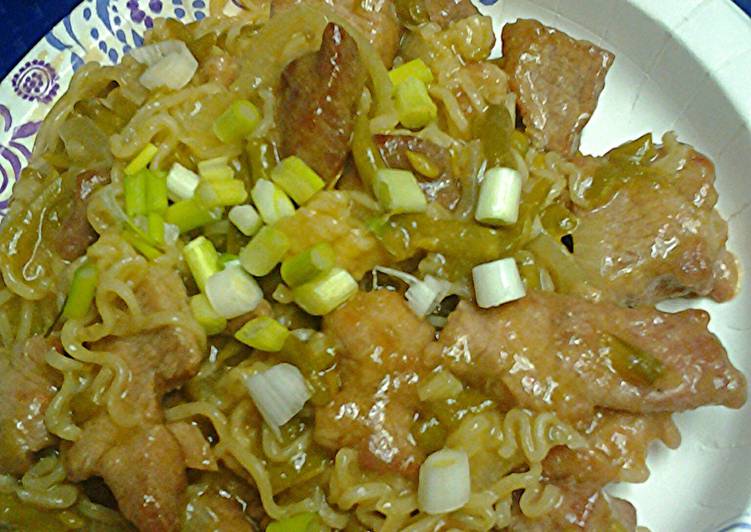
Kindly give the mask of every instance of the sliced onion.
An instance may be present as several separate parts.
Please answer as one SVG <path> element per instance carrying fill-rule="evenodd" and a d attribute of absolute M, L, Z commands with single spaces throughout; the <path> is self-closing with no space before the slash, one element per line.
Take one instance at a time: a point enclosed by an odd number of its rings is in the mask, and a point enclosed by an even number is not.
<path fill-rule="evenodd" d="M 187 45 L 182 41 L 174 39 L 170 39 L 132 49 L 129 54 L 140 63 L 149 66 L 153 65 L 166 56 L 173 53 L 188 51 Z"/>
<path fill-rule="evenodd" d="M 275 434 L 280 438 L 280 427 L 287 423 L 299 412 L 310 397 L 310 393 L 305 380 L 297 367 L 287 363 L 282 363 L 272 367 L 267 370 L 250 375 L 245 378 L 245 383 L 255 404 L 266 422 Z"/>
<path fill-rule="evenodd" d="M 181 89 L 190 82 L 198 67 L 198 63 L 184 43 L 177 41 L 183 45 L 178 47 L 178 49 L 165 55 L 149 66 L 143 73 L 139 79 L 140 83 L 145 87 L 150 90 L 163 86 L 175 90 Z"/>
<path fill-rule="evenodd" d="M 380 266 L 376 266 L 373 272 L 379 272 L 397 278 L 409 285 L 409 290 L 404 294 L 410 307 L 417 316 L 424 317 L 434 312 L 444 298 L 451 294 L 453 286 L 450 282 L 428 275 L 422 280 L 413 275 L 407 273 L 396 269 Z"/>
<path fill-rule="evenodd" d="M 430 455 L 420 467 L 418 490 L 418 506 L 424 512 L 430 514 L 443 514 L 460 509 L 469 501 L 471 487 L 469 461 L 466 451 L 454 450 L 445 448 Z"/>

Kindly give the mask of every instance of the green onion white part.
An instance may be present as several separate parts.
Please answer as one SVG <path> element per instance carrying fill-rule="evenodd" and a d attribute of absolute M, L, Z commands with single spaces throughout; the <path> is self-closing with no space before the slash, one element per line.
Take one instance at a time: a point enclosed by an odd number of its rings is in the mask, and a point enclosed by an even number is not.
<path fill-rule="evenodd" d="M 474 266 L 472 272 L 477 305 L 483 308 L 495 307 L 508 302 L 522 298 L 526 295 L 525 288 L 516 264 L 513 258 L 506 258 Z"/>
<path fill-rule="evenodd" d="M 288 363 L 282 363 L 265 370 L 245 377 L 245 383 L 255 404 L 265 421 L 276 435 L 280 437 L 280 428 L 288 422 L 301 411 L 304 405 L 311 396 L 306 382 L 298 368 Z"/>
<path fill-rule="evenodd" d="M 434 80 L 432 72 L 422 59 L 418 58 L 394 68 L 389 72 L 389 77 L 395 89 L 398 86 L 410 77 L 415 78 L 424 83 L 429 84 Z"/>
<path fill-rule="evenodd" d="M 205 293 L 209 301 L 218 314 L 228 319 L 232 319 L 255 309 L 263 298 L 263 293 L 254 278 L 247 274 L 242 267 L 235 265 L 227 265 L 225 269 L 212 275 L 205 283 Z"/>
<path fill-rule="evenodd" d="M 418 387 L 418 396 L 421 401 L 439 401 L 453 398 L 463 391 L 463 383 L 447 370 L 441 370 L 432 374 L 420 383 Z"/>
<path fill-rule="evenodd" d="M 411 129 L 418 129 L 424 127 L 437 118 L 437 107 L 428 92 L 426 84 L 418 79 L 410 76 L 395 87 L 394 101 L 396 108 L 398 119 L 404 127 Z"/>
<path fill-rule="evenodd" d="M 414 313 L 420 317 L 424 317 L 433 312 L 438 306 L 444 298 L 448 296 L 451 292 L 453 285 L 447 281 L 439 279 L 429 275 L 425 276 L 424 280 L 421 280 L 415 276 L 399 270 L 381 266 L 376 266 L 373 271 L 386 274 L 399 279 L 409 285 L 409 287 L 405 294 L 408 304 Z"/>
<path fill-rule="evenodd" d="M 499 167 L 494 167 L 485 172 L 475 213 L 475 218 L 478 222 L 490 225 L 512 225 L 518 220 L 519 208 L 521 196 L 522 178 L 519 172 L 511 168 Z"/>
<path fill-rule="evenodd" d="M 216 137 L 226 144 L 240 140 L 249 135 L 254 131 L 261 119 L 261 114 L 255 105 L 251 102 L 247 100 L 236 100 L 216 119 L 213 125 L 213 131 Z"/>
<path fill-rule="evenodd" d="M 374 184 L 374 193 L 384 210 L 390 213 L 423 213 L 427 208 L 427 200 L 413 173 L 407 170 L 389 169 L 378 169 Z"/>
<path fill-rule="evenodd" d="M 176 162 L 171 168 L 167 176 L 167 186 L 169 198 L 175 202 L 192 198 L 200 180 L 199 175 Z"/>
<path fill-rule="evenodd" d="M 254 186 L 251 192 L 252 199 L 261 217 L 266 224 L 272 225 L 281 219 L 293 215 L 295 211 L 294 205 L 285 192 L 271 181 L 264 179 L 259 179 Z"/>
<path fill-rule="evenodd" d="M 228 215 L 230 222 L 242 233 L 246 236 L 252 236 L 256 234 L 263 224 L 259 214 L 252 205 L 238 205 L 231 208 Z"/>
<path fill-rule="evenodd" d="M 203 205 L 209 208 L 238 205 L 246 201 L 248 195 L 243 182 L 238 179 L 227 179 L 214 178 L 210 179 L 202 179 L 195 193 L 197 197 Z"/>
<path fill-rule="evenodd" d="M 288 286 L 293 288 L 312 280 L 318 276 L 330 270 L 335 265 L 335 254 L 333 249 L 328 242 L 321 242 L 298 254 L 283 261 L 280 272 L 283 280 Z"/>
<path fill-rule="evenodd" d="M 445 448 L 430 455 L 420 467 L 418 489 L 418 505 L 421 511 L 434 515 L 452 512 L 462 508 L 469 501 L 471 489 L 469 461 L 466 451 Z"/>

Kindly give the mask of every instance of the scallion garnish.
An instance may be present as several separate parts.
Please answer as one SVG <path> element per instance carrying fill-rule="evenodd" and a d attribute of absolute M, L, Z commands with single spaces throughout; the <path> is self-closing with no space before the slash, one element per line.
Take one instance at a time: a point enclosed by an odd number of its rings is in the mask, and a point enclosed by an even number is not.
<path fill-rule="evenodd" d="M 312 280 L 321 274 L 325 273 L 333 267 L 335 263 L 335 254 L 333 249 L 329 243 L 325 242 L 321 242 L 294 256 L 284 260 L 281 267 L 281 277 L 288 286 L 293 288 Z"/>
<path fill-rule="evenodd" d="M 203 236 L 199 236 L 184 246 L 182 253 L 185 260 L 190 270 L 199 289 L 204 290 L 206 281 L 215 273 L 220 270 L 219 260 L 218 254 L 213 244 L 208 239 Z"/>
<path fill-rule="evenodd" d="M 266 316 L 262 316 L 249 321 L 234 335 L 237 340 L 255 349 L 268 352 L 277 352 L 281 350 L 290 332 L 287 328 L 274 319 Z"/>
<path fill-rule="evenodd" d="M 223 143 L 230 143 L 241 139 L 251 134 L 255 129 L 261 118 L 261 114 L 255 105 L 251 102 L 247 100 L 236 100 L 214 121 L 213 128 L 214 133 Z"/>
<path fill-rule="evenodd" d="M 308 314 L 321 316 L 329 313 L 344 303 L 357 292 L 358 286 L 356 281 L 346 270 L 339 268 L 333 268 L 311 281 L 292 289 L 294 301 Z"/>
<path fill-rule="evenodd" d="M 125 168 L 124 172 L 126 176 L 135 174 L 146 168 L 158 152 L 158 148 L 152 143 L 148 143 Z"/>
<path fill-rule="evenodd" d="M 175 203 L 168 208 L 165 214 L 165 218 L 167 222 L 178 227 L 181 233 L 184 233 L 211 223 L 221 219 L 221 209 L 209 209 L 193 198 Z"/>
<path fill-rule="evenodd" d="M 98 270 L 95 264 L 86 262 L 77 268 L 73 276 L 71 285 L 63 310 L 63 316 L 68 319 L 79 319 L 85 317 L 94 299 L 96 291 L 98 279 Z"/>
<path fill-rule="evenodd" d="M 223 331 L 227 325 L 227 319 L 218 314 L 209 301 L 205 294 L 198 294 L 190 298 L 190 307 L 193 315 L 196 320 L 204 329 L 207 335 L 214 335 Z"/>
<path fill-rule="evenodd" d="M 420 213 L 425 211 L 427 207 L 427 201 L 414 175 L 410 171 L 394 169 L 378 169 L 374 186 L 374 192 L 381 206 L 389 213 Z"/>
<path fill-rule="evenodd" d="M 301 159 L 295 156 L 290 156 L 280 162 L 271 172 L 271 179 L 285 191 L 298 205 L 302 205 L 308 201 L 315 193 L 321 190 L 325 187 L 325 183 L 322 178 Z"/>
<path fill-rule="evenodd" d="M 259 179 L 254 186 L 251 192 L 251 196 L 256 207 L 261 217 L 265 223 L 272 225 L 282 218 L 294 215 L 295 209 L 293 203 L 283 190 L 272 182 L 265 179 Z"/>
<path fill-rule="evenodd" d="M 288 237 L 282 232 L 269 226 L 264 226 L 260 230 L 240 253 L 240 260 L 243 267 L 251 274 L 255 276 L 263 276 L 267 274 L 281 261 L 288 250 L 290 245 Z"/>
<path fill-rule="evenodd" d="M 231 208 L 228 217 L 231 223 L 233 223 L 238 230 L 246 236 L 252 236 L 257 233 L 263 224 L 263 223 L 256 209 L 251 205 L 238 205 Z"/>

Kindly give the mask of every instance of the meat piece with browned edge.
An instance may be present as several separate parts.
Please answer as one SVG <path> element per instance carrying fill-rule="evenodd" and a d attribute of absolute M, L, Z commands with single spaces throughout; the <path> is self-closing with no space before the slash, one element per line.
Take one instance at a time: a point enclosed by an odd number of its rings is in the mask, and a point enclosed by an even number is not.
<path fill-rule="evenodd" d="M 63 259 L 72 261 L 84 254 L 89 246 L 99 237 L 88 222 L 87 215 L 87 208 L 90 197 L 97 189 L 110 181 L 108 173 L 93 171 L 86 171 L 78 175 L 76 179 L 76 190 L 68 209 L 67 215 L 62 220 L 55 239 L 54 244 L 58 253 Z"/>
<path fill-rule="evenodd" d="M 463 301 L 450 316 L 438 343 L 429 346 L 426 353 L 431 365 L 443 363 L 466 381 L 493 382 L 502 397 L 510 391 L 520 406 L 539 411 L 553 410 L 567 421 L 590 420 L 596 406 L 634 413 L 653 413 L 682 411 L 713 403 L 739 409 L 746 401 L 746 379 L 731 363 L 718 339 L 707 330 L 709 316 L 705 311 L 691 310 L 670 314 L 650 308 L 627 309 L 608 303 L 593 303 L 577 297 L 544 292 L 531 292 L 525 298 L 493 309 L 484 310 Z M 635 379 L 628 367 L 644 369 L 643 377 L 651 375 L 652 379 Z M 632 357 L 613 343 L 614 339 L 637 351 Z M 662 371 L 647 372 L 644 366 L 653 368 L 660 363 Z"/>
<path fill-rule="evenodd" d="M 47 339 L 37 336 L 29 339 L 22 348 L 8 352 L 0 351 L 0 441 L 0 473 L 23 474 L 32 464 L 32 453 L 52 444 L 54 440 L 47 430 L 44 418 L 44 412 L 54 397 L 62 380 L 60 374 L 45 362 L 45 355 L 51 347 Z"/>
<path fill-rule="evenodd" d="M 409 135 L 393 135 L 379 134 L 374 136 L 374 141 L 385 163 L 391 168 L 401 169 L 413 171 L 418 178 L 420 186 L 430 201 L 437 201 L 446 208 L 451 209 L 455 208 L 461 198 L 462 190 L 461 182 L 453 175 L 450 156 L 447 150 L 428 140 Z M 410 160 L 408 154 L 411 153 L 424 158 L 433 175 L 426 175 L 417 168 Z"/>
<path fill-rule="evenodd" d="M 613 55 L 589 42 L 576 40 L 562 32 L 545 26 L 534 20 L 521 19 L 514 23 L 506 24 L 502 31 L 504 69 L 509 76 L 509 85 L 518 98 L 518 107 L 529 136 L 542 148 L 572 155 L 578 150 L 581 132 L 595 110 L 599 96 L 604 87 L 606 75 L 614 59 Z"/>
<path fill-rule="evenodd" d="M 424 5 L 430 21 L 439 24 L 442 28 L 446 28 L 452 22 L 476 15 L 480 14 L 474 4 L 469 0 L 425 0 Z"/>
<path fill-rule="evenodd" d="M 366 75 L 355 40 L 338 25 L 331 23 L 325 28 L 320 50 L 291 62 L 285 69 L 282 75 L 281 102 L 278 113 L 278 117 L 282 138 L 281 149 L 283 156 L 297 155 L 328 182 L 334 180 L 341 172 L 349 152 L 356 108 L 364 86 Z"/>
<path fill-rule="evenodd" d="M 304 4 L 314 6 L 323 4 L 328 8 L 333 10 L 347 22 L 351 24 L 355 31 L 359 31 L 370 43 L 375 49 L 387 68 L 391 66 L 398 50 L 402 32 L 402 28 L 399 22 L 393 0 L 380 0 L 376 2 L 364 2 L 357 0 L 272 0 L 272 16 L 296 4 Z"/>
<path fill-rule="evenodd" d="M 664 299 L 690 295 L 710 296 L 719 301 L 730 299 L 735 294 L 738 277 L 735 259 L 725 248 L 728 235 L 728 225 L 716 209 L 715 168 L 709 159 L 687 146 L 677 144 L 671 148 L 659 147 L 655 160 L 626 170 L 645 173 L 629 179 L 611 160 L 612 155 L 601 158 L 577 158 L 576 162 L 583 172 L 582 182 L 592 178 L 592 184 L 603 179 L 603 173 L 620 172 L 610 180 L 618 182 L 616 191 L 602 204 L 590 208 L 574 207 L 580 222 L 573 235 L 575 258 L 593 284 L 602 291 L 606 298 L 627 306 L 652 305 Z"/>
<path fill-rule="evenodd" d="M 338 341 L 341 347 L 339 352 L 342 386 L 332 402 L 316 411 L 315 438 L 321 445 L 335 451 L 347 446 L 359 449 L 360 462 L 364 467 L 379 471 L 392 471 L 408 476 L 414 476 L 423 458 L 409 433 L 418 402 L 416 387 L 420 372 L 426 371 L 421 354 L 426 345 L 433 339 L 433 327 L 416 317 L 399 294 L 383 290 L 366 293 L 359 293 L 348 302 L 324 319 L 324 331 Z"/>
<path fill-rule="evenodd" d="M 147 273 L 133 283 L 136 298 L 146 318 L 143 330 L 137 330 L 126 336 L 109 336 L 91 344 L 90 350 L 112 353 L 122 360 L 129 370 L 130 378 L 124 393 L 119 399 L 126 404 L 126 412 L 140 416 L 135 427 L 122 426 L 105 411 L 84 423 L 82 436 L 75 443 L 63 445 L 63 458 L 70 480 L 79 481 L 95 475 L 102 476 L 116 497 L 122 513 L 141 530 L 170 531 L 178 528 L 182 500 L 186 484 L 186 462 L 205 461 L 195 456 L 185 456 L 183 449 L 171 431 L 165 426 L 161 402 L 163 395 L 178 387 L 196 373 L 203 357 L 206 339 L 190 312 L 186 291 L 178 273 L 174 269 L 149 263 Z M 161 315 L 164 325 L 156 326 L 147 319 L 151 315 Z"/>

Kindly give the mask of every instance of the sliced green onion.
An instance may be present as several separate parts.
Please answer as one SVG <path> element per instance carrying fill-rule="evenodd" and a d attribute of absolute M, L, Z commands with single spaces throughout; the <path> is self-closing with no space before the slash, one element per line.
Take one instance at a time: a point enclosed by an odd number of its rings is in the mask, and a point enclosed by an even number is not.
<path fill-rule="evenodd" d="M 263 223 L 256 209 L 251 205 L 236 205 L 230 210 L 228 216 L 229 220 L 236 226 L 238 230 L 246 236 L 252 236 L 257 233 L 263 224 Z"/>
<path fill-rule="evenodd" d="M 198 287 L 203 291 L 208 278 L 220 270 L 219 259 L 218 254 L 212 243 L 205 236 L 199 236 L 184 246 L 182 253 Z"/>
<path fill-rule="evenodd" d="M 259 179 L 256 183 L 251 192 L 251 196 L 256 207 L 265 223 L 272 225 L 282 218 L 294 215 L 295 209 L 293 203 L 283 190 L 269 180 L 263 179 Z"/>
<path fill-rule="evenodd" d="M 358 285 L 354 278 L 346 270 L 339 268 L 334 268 L 309 282 L 294 288 L 293 293 L 294 300 L 307 314 L 323 316 L 329 313 L 344 303 L 358 291 Z"/>
<path fill-rule="evenodd" d="M 248 195 L 243 182 L 238 179 L 203 179 L 200 183 L 195 192 L 197 197 L 203 205 L 210 208 L 222 206 L 229 206 L 241 204 L 247 199 Z"/>
<path fill-rule="evenodd" d="M 376 266 L 373 271 L 382 273 L 399 279 L 409 285 L 409 287 L 405 294 L 408 304 L 415 314 L 421 318 L 430 314 L 436 309 L 443 299 L 451 293 L 452 284 L 447 281 L 428 275 L 422 280 L 413 275 L 407 273 L 397 269 L 380 266 Z"/>
<path fill-rule="evenodd" d="M 168 208 L 168 199 L 166 177 L 162 172 L 154 171 L 145 171 L 146 212 L 162 213 Z"/>
<path fill-rule="evenodd" d="M 515 223 L 518 219 L 522 182 L 521 174 L 514 169 L 501 167 L 494 167 L 485 172 L 475 213 L 475 219 L 479 222 L 491 225 L 510 225 Z"/>
<path fill-rule="evenodd" d="M 328 271 L 335 265 L 335 254 L 333 249 L 329 243 L 325 242 L 321 242 L 292 257 L 283 261 L 281 268 L 281 277 L 288 286 L 293 288 L 312 280 L 319 275 Z"/>
<path fill-rule="evenodd" d="M 86 315 L 94 299 L 98 281 L 98 270 L 95 264 L 85 262 L 75 270 L 71 285 L 63 310 L 63 316 L 68 319 L 81 319 Z"/>
<path fill-rule="evenodd" d="M 325 187 L 325 183 L 322 178 L 301 159 L 296 156 L 290 156 L 280 162 L 271 172 L 271 179 L 278 185 L 299 205 L 306 203 L 313 195 Z"/>
<path fill-rule="evenodd" d="M 226 156 L 221 156 L 215 158 L 203 160 L 197 163 L 197 170 L 201 178 L 209 179 L 212 178 L 230 178 L 234 177 L 234 171 L 229 165 L 229 158 Z M 226 174 L 228 168 L 231 173 L 231 176 Z"/>
<path fill-rule="evenodd" d="M 261 114 L 255 105 L 247 100 L 236 100 L 214 121 L 213 128 L 214 135 L 225 143 L 230 143 L 241 139 L 247 136 L 253 132 L 257 126 L 261 118 Z"/>
<path fill-rule="evenodd" d="M 418 385 L 418 396 L 421 401 L 440 401 L 450 399 L 459 395 L 463 390 L 463 383 L 458 379 L 448 370 L 440 370 L 427 378 Z"/>
<path fill-rule="evenodd" d="M 166 179 L 169 198 L 175 202 L 192 198 L 195 190 L 199 184 L 200 178 L 196 173 L 176 162 L 173 165 L 168 174 Z"/>
<path fill-rule="evenodd" d="M 184 233 L 211 223 L 220 220 L 222 213 L 220 209 L 210 209 L 204 206 L 195 199 L 189 199 L 175 203 L 168 208 L 165 214 L 165 218 L 167 222 L 178 227 L 181 233 Z"/>
<path fill-rule="evenodd" d="M 204 329 L 207 335 L 213 335 L 218 334 L 226 328 L 227 324 L 227 319 L 218 314 L 204 294 L 198 294 L 190 298 L 190 307 L 193 315 L 196 320 Z"/>
<path fill-rule="evenodd" d="M 132 231 L 128 229 L 121 232 L 122 238 L 130 244 L 137 251 L 148 259 L 153 260 L 161 256 L 162 252 L 156 247 L 143 235 Z"/>
<path fill-rule="evenodd" d="M 290 333 L 288 329 L 277 321 L 267 316 L 262 316 L 249 321 L 234 335 L 237 340 L 255 349 L 268 352 L 277 352 L 281 350 L 286 340 Z"/>
<path fill-rule="evenodd" d="M 256 406 L 266 422 L 276 435 L 280 436 L 280 427 L 284 425 L 300 412 L 310 397 L 310 392 L 306 382 L 300 371 L 296 366 L 286 363 L 280 363 L 267 370 L 252 374 L 245 378 L 245 383 Z"/>
<path fill-rule="evenodd" d="M 425 211 L 427 207 L 427 201 L 414 175 L 407 170 L 387 169 L 379 169 L 376 175 L 374 190 L 376 197 L 383 208 L 390 213 L 420 213 Z"/>
<path fill-rule="evenodd" d="M 272 293 L 272 298 L 276 301 L 283 304 L 290 304 L 294 302 L 293 296 L 290 288 L 283 284 L 279 283 Z"/>
<path fill-rule="evenodd" d="M 519 273 L 516 263 L 513 258 L 506 258 L 474 266 L 472 270 L 473 279 L 477 304 L 482 308 L 489 308 L 522 298 L 526 295 L 525 287 Z"/>
<path fill-rule="evenodd" d="M 422 153 L 410 150 L 406 150 L 406 156 L 411 166 L 414 170 L 428 178 L 433 179 L 437 178 L 441 171 L 439 166 L 432 161 L 427 156 Z"/>
<path fill-rule="evenodd" d="M 131 218 L 147 214 L 147 208 L 146 183 L 147 175 L 151 173 L 147 170 L 143 170 L 137 173 L 125 176 L 123 182 L 124 197 L 126 214 Z"/>
<path fill-rule="evenodd" d="M 614 336 L 609 334 L 604 337 L 604 342 L 608 349 L 608 356 L 615 371 L 623 378 L 633 383 L 651 385 L 665 373 L 665 367 L 661 361 L 649 353 L 625 342 Z"/>
<path fill-rule="evenodd" d="M 317 514 L 310 512 L 307 512 L 270 523 L 266 529 L 266 532 L 319 532 L 321 529 Z"/>
<path fill-rule="evenodd" d="M 395 87 L 395 104 L 399 120 L 404 127 L 411 129 L 416 129 L 424 127 L 437 118 L 437 108 L 429 94 L 425 83 L 413 77 L 410 77 L 405 80 Z"/>
<path fill-rule="evenodd" d="M 214 274 L 205 283 L 205 293 L 211 304 L 218 314 L 226 318 L 231 319 L 250 312 L 256 308 L 263 298 L 263 293 L 255 279 L 246 273 L 241 266 L 232 264 L 227 266 L 222 270 Z"/>
<path fill-rule="evenodd" d="M 135 174 L 146 168 L 158 152 L 158 148 L 152 143 L 148 143 L 130 163 L 125 167 L 124 172 L 126 176 Z"/>
<path fill-rule="evenodd" d="M 148 229 L 148 235 L 157 245 L 164 245 L 165 241 L 165 224 L 163 216 L 157 212 L 150 212 L 147 217 Z"/>
<path fill-rule="evenodd" d="M 418 489 L 418 507 L 424 512 L 430 514 L 443 514 L 460 509 L 469 501 L 471 489 L 469 461 L 466 451 L 445 448 L 431 454 L 420 467 Z"/>
<path fill-rule="evenodd" d="M 222 253 L 219 257 L 219 263 L 222 268 L 226 267 L 228 265 L 232 264 L 236 264 L 240 265 L 239 256 L 229 253 Z"/>
<path fill-rule="evenodd" d="M 403 64 L 389 71 L 389 76 L 393 86 L 395 88 L 411 77 L 415 78 L 425 84 L 429 84 L 434 80 L 432 72 L 429 67 L 425 64 L 423 60 L 418 58 Z"/>
<path fill-rule="evenodd" d="M 240 253 L 240 260 L 243 267 L 251 274 L 255 276 L 263 276 L 271 272 L 276 265 L 281 261 L 288 250 L 290 245 L 289 239 L 286 234 L 269 226 L 264 226 Z"/>

